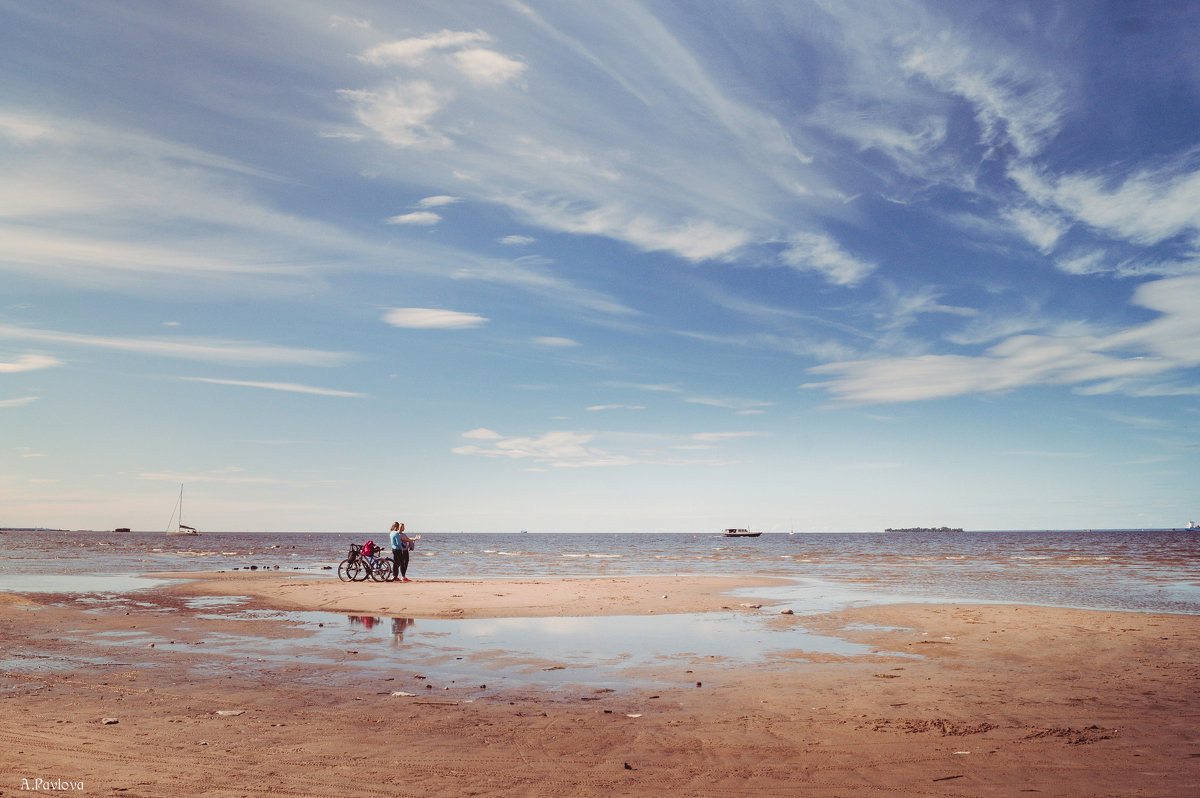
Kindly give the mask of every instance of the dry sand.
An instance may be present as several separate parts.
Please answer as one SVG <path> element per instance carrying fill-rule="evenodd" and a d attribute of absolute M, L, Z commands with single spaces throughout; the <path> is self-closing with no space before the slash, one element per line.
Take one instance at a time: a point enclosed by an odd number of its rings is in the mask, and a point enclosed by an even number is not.
<path fill-rule="evenodd" d="M 770 581 L 661 578 L 482 580 L 346 586 L 331 579 L 217 576 L 138 594 L 138 603 L 97 607 L 73 597 L 0 595 L 0 635 L 6 652 L 0 721 L 0 796 L 52 791 L 46 784 L 82 794 L 137 796 L 187 795 L 676 796 L 1064 795 L 1069 796 L 1200 796 L 1200 617 L 990 605 L 864 606 L 823 616 L 780 615 L 781 606 L 748 607 L 720 591 Z M 769 633 L 799 628 L 869 644 L 878 654 L 842 658 L 790 650 L 753 665 L 673 658 L 629 670 L 625 687 L 494 690 L 481 684 L 435 683 L 407 670 L 388 682 L 353 680 L 355 651 L 331 665 L 255 660 L 253 653 L 215 663 L 207 644 L 244 631 L 246 624 L 186 607 L 188 595 L 251 595 L 256 606 L 404 615 L 416 618 L 639 614 L 716 610 L 762 614 Z M 304 642 L 276 623 L 256 630 L 286 646 Z"/>

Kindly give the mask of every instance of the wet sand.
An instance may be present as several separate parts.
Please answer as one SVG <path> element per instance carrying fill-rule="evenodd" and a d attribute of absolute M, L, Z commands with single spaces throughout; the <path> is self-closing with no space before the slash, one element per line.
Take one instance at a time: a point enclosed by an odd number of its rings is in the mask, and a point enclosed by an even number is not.
<path fill-rule="evenodd" d="M 824 615 L 781 615 L 782 606 L 731 597 L 722 590 L 765 581 L 696 579 L 488 580 L 347 586 L 333 580 L 219 575 L 139 594 L 138 602 L 97 606 L 77 597 L 0 595 L 0 633 L 6 648 L 0 733 L 0 795 L 28 794 L 38 780 L 83 785 L 83 794 L 128 795 L 728 796 L 947 795 L 1196 795 L 1200 788 L 1200 617 L 988 605 L 922 605 L 862 607 Z M 197 595 L 250 595 L 254 606 L 438 617 L 640 615 L 709 610 L 762 615 L 767 635 L 799 627 L 869 645 L 878 653 L 850 657 L 784 649 L 760 662 L 733 664 L 718 659 L 674 657 L 626 669 L 622 686 L 601 688 L 565 681 L 556 689 L 504 688 L 453 678 L 454 658 L 434 676 L 401 665 L 386 679 L 355 679 L 357 651 L 338 651 L 323 664 L 257 656 L 251 647 L 237 656 L 213 657 L 212 642 L 245 633 L 247 622 L 188 604 Z M 264 621 L 255 631 L 282 646 L 305 646 L 304 632 Z"/>

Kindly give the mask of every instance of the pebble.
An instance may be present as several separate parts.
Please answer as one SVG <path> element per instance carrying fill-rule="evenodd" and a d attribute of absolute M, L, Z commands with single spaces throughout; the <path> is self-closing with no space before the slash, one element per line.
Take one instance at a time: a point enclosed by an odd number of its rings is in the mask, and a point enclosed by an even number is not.
<path fill-rule="evenodd" d="M 101 720 L 102 724 L 109 725 L 116 724 L 119 722 L 117 718 L 107 717 Z"/>

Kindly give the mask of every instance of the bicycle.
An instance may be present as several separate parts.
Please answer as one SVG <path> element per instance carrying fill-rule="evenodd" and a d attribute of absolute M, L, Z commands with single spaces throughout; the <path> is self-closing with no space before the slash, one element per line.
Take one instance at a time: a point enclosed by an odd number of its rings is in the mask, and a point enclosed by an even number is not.
<path fill-rule="evenodd" d="M 390 581 L 393 570 L 393 563 L 391 559 L 374 555 L 362 555 L 362 545 L 352 543 L 347 557 L 338 566 L 338 576 L 341 581 L 364 581 L 369 578 L 373 581 L 379 582 Z"/>

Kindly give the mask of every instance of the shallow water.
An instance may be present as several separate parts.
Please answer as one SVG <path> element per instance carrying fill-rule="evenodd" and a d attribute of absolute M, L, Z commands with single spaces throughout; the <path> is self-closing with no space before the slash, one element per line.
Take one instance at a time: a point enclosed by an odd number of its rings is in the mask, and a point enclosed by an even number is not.
<path fill-rule="evenodd" d="M 801 663 L 809 656 L 867 656 L 877 653 L 869 646 L 807 631 L 801 624 L 774 628 L 777 611 L 677 615 L 480 619 L 427 619 L 252 609 L 246 597 L 190 597 L 184 606 L 197 611 L 195 618 L 235 623 L 231 631 L 202 631 L 202 643 L 185 643 L 198 628 L 182 615 L 169 640 L 153 627 L 97 632 L 80 629 L 71 634 L 112 653 L 111 659 L 127 667 L 154 668 L 164 652 L 177 651 L 203 656 L 198 668 L 222 674 L 230 667 L 249 667 L 269 671 L 280 666 L 309 665 L 326 675 L 332 667 L 343 682 L 373 684 L 382 690 L 388 679 L 411 680 L 416 672 L 430 685 L 480 688 L 492 692 L 506 688 L 540 688 L 574 684 L 614 688 L 627 685 L 630 673 L 675 662 L 677 677 L 703 666 L 744 666 L 784 654 Z M 132 595 L 96 597 L 93 607 L 139 615 L 179 612 L 174 606 L 160 606 Z M 7 667 L 27 672 L 66 667 L 70 661 L 60 657 L 38 659 L 18 654 L 0 660 Z"/>
<path fill-rule="evenodd" d="M 726 539 L 717 534 L 693 535 L 622 534 L 602 535 L 424 533 L 409 569 L 414 578 L 549 577 L 643 575 L 763 575 L 803 580 L 797 594 L 808 605 L 829 606 L 828 595 L 856 601 L 998 601 L 1088 608 L 1200 613 L 1200 533 L 1183 531 L 1089 531 L 1017 532 L 996 531 L 953 534 L 768 534 L 753 539 Z M 167 537 L 160 534 L 66 533 L 10 532 L 0 535 L 0 590 L 31 590 L 64 576 L 126 577 L 159 571 L 262 569 L 302 575 L 333 575 L 351 542 L 363 543 L 366 535 L 212 533 L 198 537 Z M 82 580 L 74 590 L 99 589 Z"/>

